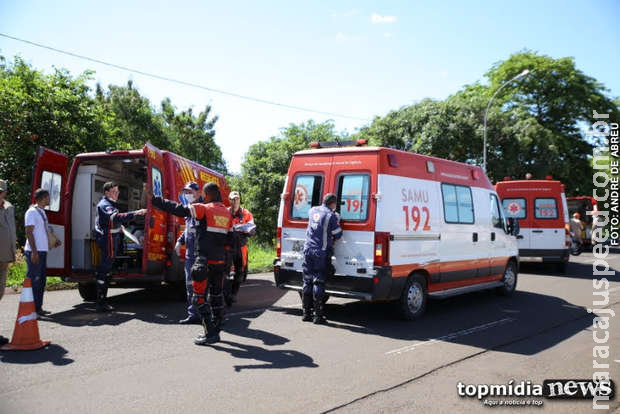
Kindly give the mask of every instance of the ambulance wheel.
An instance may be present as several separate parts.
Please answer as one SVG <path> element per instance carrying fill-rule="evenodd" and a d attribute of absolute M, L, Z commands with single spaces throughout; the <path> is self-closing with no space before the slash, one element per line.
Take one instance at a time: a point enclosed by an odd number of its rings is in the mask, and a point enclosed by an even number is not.
<path fill-rule="evenodd" d="M 408 279 L 401 295 L 400 302 L 400 311 L 403 318 L 407 320 L 413 320 L 418 318 L 425 312 L 427 301 L 427 291 L 425 278 L 419 274 L 414 274 L 408 278 Z"/>
<path fill-rule="evenodd" d="M 96 287 L 95 283 L 78 283 L 78 290 L 80 295 L 84 301 L 93 302 L 96 300 Z"/>
<path fill-rule="evenodd" d="M 513 261 L 509 261 L 507 265 L 505 270 L 504 275 L 501 281 L 503 284 L 502 286 L 497 288 L 496 291 L 499 295 L 508 296 L 512 295 L 516 288 L 517 282 L 517 273 L 515 265 Z"/>

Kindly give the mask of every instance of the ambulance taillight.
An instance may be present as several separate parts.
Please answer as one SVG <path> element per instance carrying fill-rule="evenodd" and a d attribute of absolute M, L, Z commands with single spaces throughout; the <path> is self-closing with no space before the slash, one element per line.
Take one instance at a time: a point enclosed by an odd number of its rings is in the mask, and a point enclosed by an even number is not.
<path fill-rule="evenodd" d="M 280 258 L 281 256 L 281 242 L 282 228 L 280 227 L 277 228 L 276 241 L 276 257 Z"/>
<path fill-rule="evenodd" d="M 374 266 L 389 266 L 389 246 L 390 234 L 387 232 L 376 232 L 374 242 Z"/>

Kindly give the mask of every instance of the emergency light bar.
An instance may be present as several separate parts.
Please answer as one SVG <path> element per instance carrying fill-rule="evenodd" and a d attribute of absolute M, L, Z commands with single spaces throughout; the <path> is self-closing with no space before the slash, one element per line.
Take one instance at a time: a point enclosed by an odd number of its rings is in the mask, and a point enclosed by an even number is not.
<path fill-rule="evenodd" d="M 362 146 L 367 145 L 368 140 L 364 139 L 357 139 L 359 140 L 337 141 L 315 142 L 310 142 L 310 147 L 315 149 L 322 148 L 344 147 L 347 146 Z"/>

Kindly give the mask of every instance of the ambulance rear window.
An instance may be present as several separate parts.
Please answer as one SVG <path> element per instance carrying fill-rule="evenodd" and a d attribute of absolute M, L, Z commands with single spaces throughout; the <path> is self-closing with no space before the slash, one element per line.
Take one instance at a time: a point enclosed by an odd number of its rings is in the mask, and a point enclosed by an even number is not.
<path fill-rule="evenodd" d="M 370 186 L 370 179 L 368 174 L 347 174 L 339 176 L 338 187 L 338 199 L 337 210 L 340 214 L 341 221 L 364 221 L 368 218 L 368 213 Z"/>
<path fill-rule="evenodd" d="M 311 175 L 305 174 L 296 176 L 294 186 L 294 194 L 292 198 L 291 213 L 291 218 L 307 220 L 310 208 L 321 204 L 321 197 L 323 181 L 323 177 L 320 175 Z"/>
<path fill-rule="evenodd" d="M 509 218 L 513 218 L 522 219 L 526 217 L 526 200 L 523 198 L 508 198 L 502 200 L 503 207 L 506 215 Z"/>
<path fill-rule="evenodd" d="M 557 204 L 555 198 L 535 198 L 535 218 L 544 219 L 557 219 L 558 217 Z"/>

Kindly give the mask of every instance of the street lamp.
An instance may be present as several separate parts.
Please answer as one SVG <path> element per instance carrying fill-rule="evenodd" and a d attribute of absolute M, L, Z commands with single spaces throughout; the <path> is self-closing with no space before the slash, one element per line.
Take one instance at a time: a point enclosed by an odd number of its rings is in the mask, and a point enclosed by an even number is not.
<path fill-rule="evenodd" d="M 529 75 L 530 71 L 526 69 L 511 79 L 500 86 L 490 99 L 486 109 L 484 117 L 483 140 L 483 170 L 486 174 L 486 145 L 487 147 L 486 131 L 487 119 L 488 111 L 492 102 L 495 97 L 504 86 L 520 78 Z"/>

